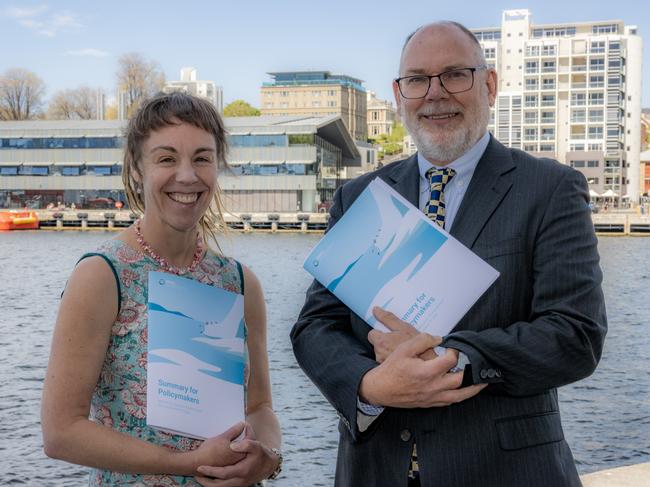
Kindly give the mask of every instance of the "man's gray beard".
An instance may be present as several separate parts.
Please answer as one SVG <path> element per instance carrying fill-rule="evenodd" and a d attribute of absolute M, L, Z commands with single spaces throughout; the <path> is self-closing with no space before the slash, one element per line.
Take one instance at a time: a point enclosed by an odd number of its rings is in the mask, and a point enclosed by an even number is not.
<path fill-rule="evenodd" d="M 406 128 L 413 139 L 419 153 L 426 159 L 431 162 L 442 162 L 449 163 L 459 158 L 473 147 L 485 131 L 489 120 L 489 110 L 481 116 L 484 120 L 477 121 L 478 123 L 467 128 L 467 130 L 459 130 L 445 134 L 444 140 L 444 144 L 435 143 L 426 131 L 417 125 L 417 121 L 415 127 L 411 127 L 408 119 L 403 112 L 400 114 Z"/>
<path fill-rule="evenodd" d="M 457 159 L 470 149 L 474 144 L 469 130 L 465 131 L 457 131 L 450 137 L 446 137 L 445 144 L 436 144 L 427 133 L 420 135 L 417 129 L 413 131 L 409 130 L 417 148 L 419 153 L 426 159 L 431 162 L 444 162 L 448 163 Z"/>

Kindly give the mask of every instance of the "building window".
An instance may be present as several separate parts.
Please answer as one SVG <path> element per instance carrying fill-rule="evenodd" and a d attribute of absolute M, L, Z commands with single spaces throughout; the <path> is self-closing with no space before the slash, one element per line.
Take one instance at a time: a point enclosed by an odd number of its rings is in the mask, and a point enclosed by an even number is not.
<path fill-rule="evenodd" d="M 605 42 L 603 41 L 592 41 L 590 47 L 590 53 L 604 53 L 605 51 Z"/>
<path fill-rule="evenodd" d="M 526 49 L 526 55 L 529 56 L 539 56 L 540 51 L 539 46 L 533 45 L 535 46 L 527 46 Z"/>
<path fill-rule="evenodd" d="M 599 161 L 597 160 L 588 160 L 587 163 L 587 167 L 594 168 L 599 167 Z"/>
<path fill-rule="evenodd" d="M 62 170 L 61 174 L 64 176 L 79 176 L 80 174 L 80 167 L 63 167 Z"/>
<path fill-rule="evenodd" d="M 589 143 L 588 146 L 588 150 L 591 151 L 602 151 L 602 143 Z"/>
<path fill-rule="evenodd" d="M 541 131 L 541 140 L 553 140 L 555 137 L 555 129 L 553 128 L 542 128 Z"/>
<path fill-rule="evenodd" d="M 618 33 L 618 25 L 614 24 L 606 24 L 604 25 L 596 25 L 592 26 L 592 33 L 595 34 L 613 34 Z"/>
<path fill-rule="evenodd" d="M 328 90 L 327 93 L 328 96 L 336 96 L 336 90 Z"/>
<path fill-rule="evenodd" d="M 555 121 L 555 113 L 551 111 L 551 112 L 548 111 L 544 112 L 544 110 L 541 114 L 541 123 L 554 123 Z"/>
<path fill-rule="evenodd" d="M 543 94 L 542 97 L 541 102 L 541 106 L 555 106 L 555 95 L 549 94 Z"/>
<path fill-rule="evenodd" d="M 589 78 L 589 84 L 591 88 L 605 87 L 604 86 L 604 76 L 602 75 L 590 75 Z"/>
<path fill-rule="evenodd" d="M 602 139 L 603 137 L 603 128 L 601 127 L 589 127 L 588 130 L 588 138 L 591 139 Z"/>
<path fill-rule="evenodd" d="M 542 67 L 542 72 L 554 72 L 556 69 L 556 65 L 555 61 L 544 61 Z"/>
<path fill-rule="evenodd" d="M 312 101 L 312 107 L 319 107 L 321 106 L 321 102 L 319 101 Z"/>
<path fill-rule="evenodd" d="M 592 105 L 600 105 L 604 104 L 604 94 L 601 92 L 598 92 L 594 93 L 589 93 L 589 104 Z"/>
<path fill-rule="evenodd" d="M 526 65 L 525 73 L 529 74 L 533 74 L 538 72 L 538 65 L 537 61 L 527 61 L 525 65 Z"/>
<path fill-rule="evenodd" d="M 337 101 L 328 101 L 327 104 L 328 107 L 336 107 L 337 105 Z"/>
<path fill-rule="evenodd" d="M 619 68 L 621 65 L 621 59 L 619 58 L 610 58 L 608 63 L 609 69 L 615 68 Z"/>
<path fill-rule="evenodd" d="M 586 105 L 586 97 L 585 93 L 572 93 L 571 98 L 571 105 L 574 106 L 581 106 Z"/>
<path fill-rule="evenodd" d="M 535 111 L 526 111 L 524 114 L 524 122 L 527 123 L 537 123 L 537 112 Z"/>
<path fill-rule="evenodd" d="M 533 78 L 527 78 L 525 81 L 525 86 L 526 90 L 536 90 L 538 86 L 538 82 L 537 79 Z"/>
<path fill-rule="evenodd" d="M 572 162 L 571 160 L 570 166 L 574 168 L 581 168 L 585 167 L 585 161 L 583 160 L 573 160 Z"/>
<path fill-rule="evenodd" d="M 537 96 L 535 95 L 525 95 L 525 107 L 533 107 L 537 106 Z"/>
<path fill-rule="evenodd" d="M 585 109 L 573 109 L 571 112 L 571 122 L 574 123 L 583 123 L 586 121 L 585 114 Z"/>
<path fill-rule="evenodd" d="M 553 152 L 555 151 L 555 147 L 554 144 L 540 144 L 540 151 L 545 152 Z"/>
<path fill-rule="evenodd" d="M 605 67 L 605 60 L 602 58 L 598 58 L 594 59 L 590 59 L 590 70 L 595 71 L 603 71 Z"/>
<path fill-rule="evenodd" d="M 603 109 L 590 109 L 589 112 L 589 122 L 593 123 L 594 122 L 603 122 L 604 118 L 604 113 Z"/>
<path fill-rule="evenodd" d="M 537 129 L 535 128 L 525 128 L 524 131 L 524 140 L 530 141 L 531 140 L 536 140 L 537 138 Z"/>
<path fill-rule="evenodd" d="M 556 46 L 554 45 L 545 45 L 543 46 L 542 47 L 542 56 L 552 56 L 556 55 Z"/>
<path fill-rule="evenodd" d="M 542 89 L 544 90 L 548 90 L 555 89 L 555 79 L 553 78 L 546 78 L 542 79 Z"/>

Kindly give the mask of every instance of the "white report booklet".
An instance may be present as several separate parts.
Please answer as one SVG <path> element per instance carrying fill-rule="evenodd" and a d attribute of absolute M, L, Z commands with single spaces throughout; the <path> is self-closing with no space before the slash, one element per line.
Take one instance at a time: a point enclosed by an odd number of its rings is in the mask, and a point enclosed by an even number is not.
<path fill-rule="evenodd" d="M 497 271 L 435 223 L 382 180 L 376 177 L 359 196 L 340 219 L 314 248 L 304 262 L 304 268 L 353 311 L 375 329 L 388 330 L 372 316 L 372 308 L 377 306 L 390 311 L 419 330 L 435 336 L 444 336 L 454 327 L 499 275 Z"/>
<path fill-rule="evenodd" d="M 149 272 L 148 290 L 147 414 L 147 426 L 194 438 L 205 439 L 219 434 L 235 424 L 245 419 L 244 404 L 245 332 L 243 295 L 193 280 L 162 272 Z"/>

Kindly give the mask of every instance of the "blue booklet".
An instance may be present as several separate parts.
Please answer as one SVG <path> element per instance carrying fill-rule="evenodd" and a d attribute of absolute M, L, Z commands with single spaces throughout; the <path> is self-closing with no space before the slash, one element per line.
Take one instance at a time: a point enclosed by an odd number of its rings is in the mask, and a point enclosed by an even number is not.
<path fill-rule="evenodd" d="M 372 309 L 377 306 L 390 311 L 419 330 L 435 336 L 443 336 L 450 331 L 497 278 L 499 273 L 431 220 L 381 179 L 375 178 L 305 259 L 304 268 L 354 312 L 371 326 L 384 331 L 388 330 L 373 317 Z"/>
<path fill-rule="evenodd" d="M 244 420 L 245 328 L 243 295 L 175 275 L 159 272 L 149 272 L 148 288 L 147 425 L 162 430 L 202 439 L 218 435 L 236 423 Z"/>

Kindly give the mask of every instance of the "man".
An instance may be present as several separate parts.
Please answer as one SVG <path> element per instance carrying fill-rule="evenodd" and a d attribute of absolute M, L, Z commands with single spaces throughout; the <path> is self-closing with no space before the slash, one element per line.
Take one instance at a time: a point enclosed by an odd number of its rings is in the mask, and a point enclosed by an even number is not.
<path fill-rule="evenodd" d="M 497 74 L 487 66 L 477 39 L 459 23 L 441 22 L 420 28 L 407 40 L 402 53 L 399 78 L 392 84 L 401 118 L 418 146 L 418 154 L 350 182 L 337 191 L 331 211 L 331 228 L 371 180 L 379 176 L 501 273 L 498 279 L 445 338 L 421 334 L 382 309 L 374 314 L 393 332 L 374 331 L 317 282 L 313 283 L 291 336 L 298 363 L 336 409 L 341 419 L 336 481 L 337 486 L 548 487 L 581 485 L 570 450 L 563 436 L 556 388 L 591 375 L 600 358 L 606 327 L 597 244 L 590 217 L 586 180 L 579 172 L 551 160 L 536 159 L 520 151 L 504 147 L 487 133 L 490 106 L 494 103 L 497 90 Z M 431 279 L 446 279 L 450 276 L 432 274 Z"/>

